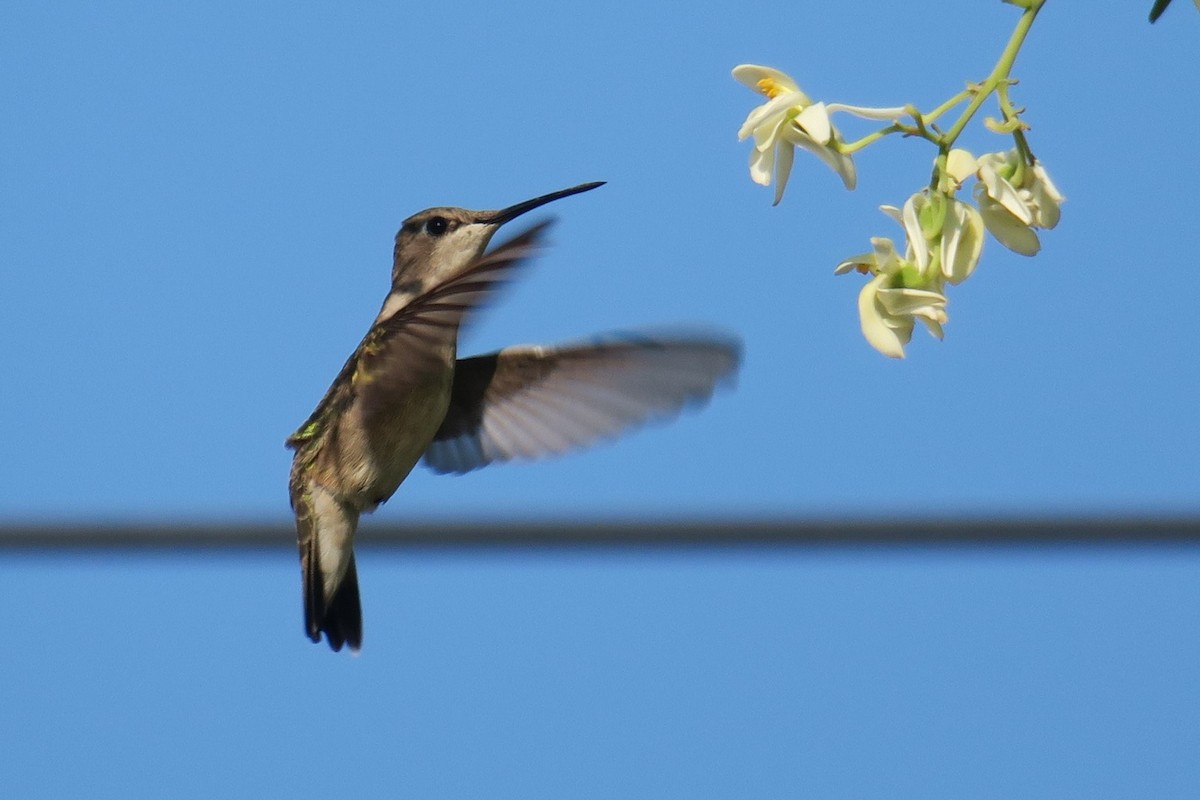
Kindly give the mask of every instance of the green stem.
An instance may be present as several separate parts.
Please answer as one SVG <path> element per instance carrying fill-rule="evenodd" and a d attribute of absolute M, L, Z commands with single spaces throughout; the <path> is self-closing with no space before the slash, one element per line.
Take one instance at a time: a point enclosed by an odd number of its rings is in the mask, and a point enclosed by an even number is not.
<path fill-rule="evenodd" d="M 973 93 L 971 89 L 965 89 L 952 97 L 936 108 L 927 114 L 921 115 L 921 120 L 925 125 L 929 125 L 936 121 L 940 116 L 948 111 L 956 105 L 968 99 Z"/>
<path fill-rule="evenodd" d="M 1034 164 L 1036 159 L 1022 130 L 1018 130 L 1013 133 L 1015 144 L 1018 150 L 1022 155 L 1022 159 L 1023 163 Z"/>
<path fill-rule="evenodd" d="M 955 123 L 941 138 L 941 147 L 947 151 L 951 148 L 962 131 L 986 100 L 999 85 L 1008 80 L 1013 64 L 1035 18 L 1046 0 L 1029 0 L 1029 5 L 1023 12 L 1004 50 L 988 78 L 984 81 L 967 107 Z"/>
<path fill-rule="evenodd" d="M 837 149 L 840 153 L 847 154 L 851 154 L 863 148 L 884 137 L 893 133 L 904 131 L 905 127 L 898 123 L 894 123 L 865 136 L 851 143 L 843 143 L 838 145 Z"/>

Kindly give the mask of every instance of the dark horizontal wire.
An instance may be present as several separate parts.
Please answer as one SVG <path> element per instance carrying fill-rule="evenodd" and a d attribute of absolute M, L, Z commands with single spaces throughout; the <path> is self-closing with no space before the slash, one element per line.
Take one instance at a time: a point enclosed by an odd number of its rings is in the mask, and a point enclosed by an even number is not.
<path fill-rule="evenodd" d="M 419 522 L 408 524 L 367 524 L 358 532 L 357 543 L 372 548 L 485 548 L 540 547 L 637 548 L 808 546 L 833 547 L 1007 545 L 1025 546 L 1068 545 L 1076 546 L 1185 543 L 1200 544 L 1200 518 L 1107 517 L 1101 518 L 1035 517 L 1027 518 L 940 518 L 885 520 L 817 520 L 795 519 L 763 520 L 715 519 L 644 521 Z M 295 547 L 295 528 L 289 524 L 247 524 L 147 523 L 124 524 L 0 524 L 0 552 L 140 551 L 207 550 L 232 552 Z"/>

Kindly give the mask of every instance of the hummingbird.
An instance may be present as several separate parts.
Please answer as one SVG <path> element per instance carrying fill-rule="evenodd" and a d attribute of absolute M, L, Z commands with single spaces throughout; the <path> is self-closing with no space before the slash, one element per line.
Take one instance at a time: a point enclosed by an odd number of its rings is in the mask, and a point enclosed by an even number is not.
<path fill-rule="evenodd" d="M 360 515 L 386 503 L 419 461 L 436 472 L 462 474 L 494 462 L 535 458 L 579 448 L 651 419 L 671 415 L 688 405 L 707 401 L 718 383 L 733 376 L 741 359 L 738 342 L 715 335 L 625 336 L 559 346 L 517 346 L 460 360 L 456 345 L 463 319 L 497 292 L 539 248 L 550 221 L 538 223 L 488 251 L 489 242 L 501 226 L 547 203 L 597 188 L 604 182 L 591 182 L 536 197 L 499 210 L 476 211 L 452 207 L 433 207 L 406 218 L 396 236 L 390 289 L 368 331 L 311 415 L 285 443 L 294 453 L 288 488 L 297 526 L 307 636 L 319 644 L 323 634 L 333 650 L 362 648 L 362 618 L 353 542 Z"/>

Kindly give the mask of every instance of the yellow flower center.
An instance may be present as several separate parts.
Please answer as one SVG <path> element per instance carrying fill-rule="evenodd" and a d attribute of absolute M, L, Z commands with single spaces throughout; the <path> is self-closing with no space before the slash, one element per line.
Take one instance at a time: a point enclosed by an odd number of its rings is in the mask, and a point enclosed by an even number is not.
<path fill-rule="evenodd" d="M 759 91 L 770 99 L 774 99 L 788 90 L 773 78 L 765 77 L 757 81 L 756 86 Z"/>

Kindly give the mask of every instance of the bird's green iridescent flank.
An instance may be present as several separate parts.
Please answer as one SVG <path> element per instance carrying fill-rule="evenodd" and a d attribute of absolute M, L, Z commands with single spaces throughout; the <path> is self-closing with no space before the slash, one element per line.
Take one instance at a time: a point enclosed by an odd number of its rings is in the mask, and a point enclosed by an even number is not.
<path fill-rule="evenodd" d="M 319 428 L 319 423 L 316 421 L 312 421 L 293 434 L 289 439 L 293 441 L 306 441 L 312 439 L 316 434 Z"/>

